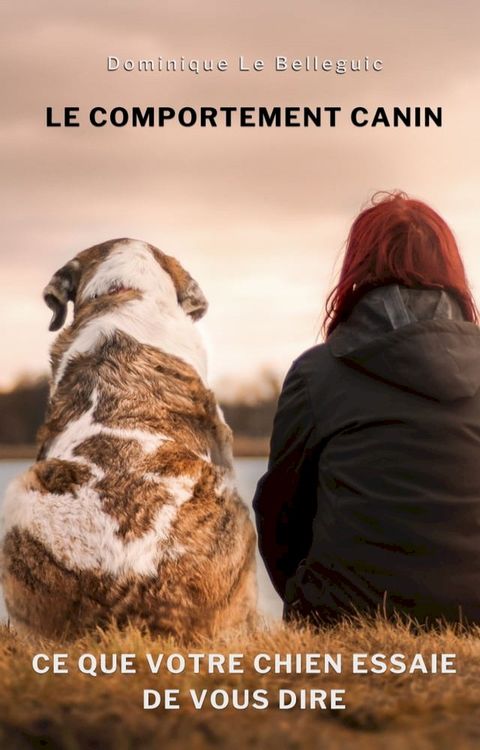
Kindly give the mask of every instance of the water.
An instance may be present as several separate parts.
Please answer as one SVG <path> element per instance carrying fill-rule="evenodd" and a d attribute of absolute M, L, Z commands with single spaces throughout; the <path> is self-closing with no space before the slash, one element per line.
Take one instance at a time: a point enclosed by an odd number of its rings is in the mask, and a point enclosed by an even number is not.
<path fill-rule="evenodd" d="M 257 481 L 266 468 L 266 460 L 262 458 L 241 458 L 236 460 L 236 467 L 238 488 L 241 495 L 250 507 Z M 257 573 L 259 593 L 259 609 L 267 618 L 277 618 L 281 616 L 281 602 L 270 582 L 262 562 L 257 554 Z M 30 465 L 32 461 L 15 460 L 17 461 L 0 461 L 0 503 L 2 502 L 5 489 L 10 480 L 22 472 Z M 6 619 L 6 612 L 0 588 L 0 621 Z"/>

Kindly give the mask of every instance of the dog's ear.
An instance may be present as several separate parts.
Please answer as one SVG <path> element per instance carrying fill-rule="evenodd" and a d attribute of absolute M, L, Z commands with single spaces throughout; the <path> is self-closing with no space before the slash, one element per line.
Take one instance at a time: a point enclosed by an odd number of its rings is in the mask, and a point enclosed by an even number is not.
<path fill-rule="evenodd" d="M 50 281 L 43 291 L 43 298 L 46 303 L 53 313 L 49 326 L 49 331 L 56 331 L 62 327 L 66 318 L 68 301 L 74 301 L 80 277 L 80 265 L 77 260 L 73 260 L 55 272 Z"/>
<path fill-rule="evenodd" d="M 208 302 L 198 283 L 191 277 L 189 281 L 182 292 L 178 294 L 179 303 L 187 314 L 195 320 L 201 319 L 208 309 Z"/>
<path fill-rule="evenodd" d="M 165 255 L 163 259 L 165 266 L 173 281 L 176 289 L 178 302 L 186 313 L 195 320 L 201 319 L 208 309 L 208 303 L 206 298 L 199 285 L 181 265 L 174 257 Z"/>

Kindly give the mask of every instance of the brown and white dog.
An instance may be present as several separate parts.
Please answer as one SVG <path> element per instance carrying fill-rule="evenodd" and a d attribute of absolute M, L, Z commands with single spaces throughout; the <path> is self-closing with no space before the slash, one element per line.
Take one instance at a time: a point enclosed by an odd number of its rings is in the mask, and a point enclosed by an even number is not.
<path fill-rule="evenodd" d="M 57 271 L 44 291 L 44 299 L 53 312 L 50 330 L 63 327 L 69 299 L 74 302 L 74 321 L 57 338 L 51 350 L 52 374 L 47 420 L 39 432 L 40 447 L 36 463 L 8 487 L 3 511 L 2 580 L 8 613 L 18 629 L 49 637 L 73 637 L 99 624 L 131 622 L 182 640 L 213 635 L 249 622 L 254 618 L 256 594 L 254 553 L 255 537 L 248 511 L 234 488 L 230 431 L 206 382 L 204 346 L 193 322 L 204 314 L 208 305 L 198 285 L 174 258 L 143 242 L 121 238 L 89 248 Z"/>

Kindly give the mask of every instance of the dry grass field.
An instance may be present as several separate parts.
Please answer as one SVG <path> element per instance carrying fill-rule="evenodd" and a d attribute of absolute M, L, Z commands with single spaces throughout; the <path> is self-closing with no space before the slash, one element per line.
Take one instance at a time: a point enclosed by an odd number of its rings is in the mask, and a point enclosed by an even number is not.
<path fill-rule="evenodd" d="M 461 750 L 480 747 L 480 631 L 460 632 L 447 628 L 437 632 L 423 632 L 417 628 L 377 620 L 345 622 L 321 631 L 278 624 L 222 642 L 197 644 L 189 648 L 132 629 L 121 632 L 113 628 L 68 645 L 25 641 L 5 626 L 0 633 L 0 748 L 130 749 L 203 750 L 209 748 L 260 748 L 264 749 L 339 748 L 414 750 L 433 748 Z M 429 662 L 431 653 L 455 653 L 456 674 L 351 674 L 352 653 L 405 654 L 407 666 L 418 652 Z M 243 674 L 209 673 L 201 661 L 198 675 L 189 670 L 175 675 L 161 668 L 157 675 L 148 670 L 145 655 L 174 654 L 186 655 L 190 653 L 242 653 Z M 257 674 L 250 665 L 257 654 L 342 654 L 343 673 L 301 674 Z M 207 701 L 201 710 L 194 709 L 189 690 L 225 690 L 230 697 L 233 690 L 268 690 L 269 708 L 237 710 L 229 706 L 223 710 L 213 709 Z M 345 688 L 346 710 L 278 708 L 278 690 L 311 690 Z M 135 674 L 86 675 L 78 672 L 78 657 L 83 653 L 108 655 L 133 652 L 138 670 Z M 143 689 L 179 689 L 180 710 L 143 709 Z M 32 669 L 32 656 L 37 653 L 68 653 L 68 674 L 35 674 Z"/>

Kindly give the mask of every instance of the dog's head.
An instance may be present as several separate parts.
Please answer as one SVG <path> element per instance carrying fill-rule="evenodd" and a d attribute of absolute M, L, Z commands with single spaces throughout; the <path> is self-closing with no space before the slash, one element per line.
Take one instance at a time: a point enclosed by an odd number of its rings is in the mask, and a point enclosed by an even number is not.
<path fill-rule="evenodd" d="M 159 305 L 168 311 L 179 307 L 194 320 L 201 318 L 207 310 L 208 303 L 198 284 L 176 259 L 141 241 L 129 239 L 117 239 L 94 246 L 81 252 L 55 273 L 43 292 L 44 300 L 53 313 L 49 328 L 53 332 L 62 327 L 66 319 L 68 302 L 73 301 L 75 312 L 94 299 L 118 294 L 126 290 L 132 290 L 141 295 L 152 295 Z"/>

